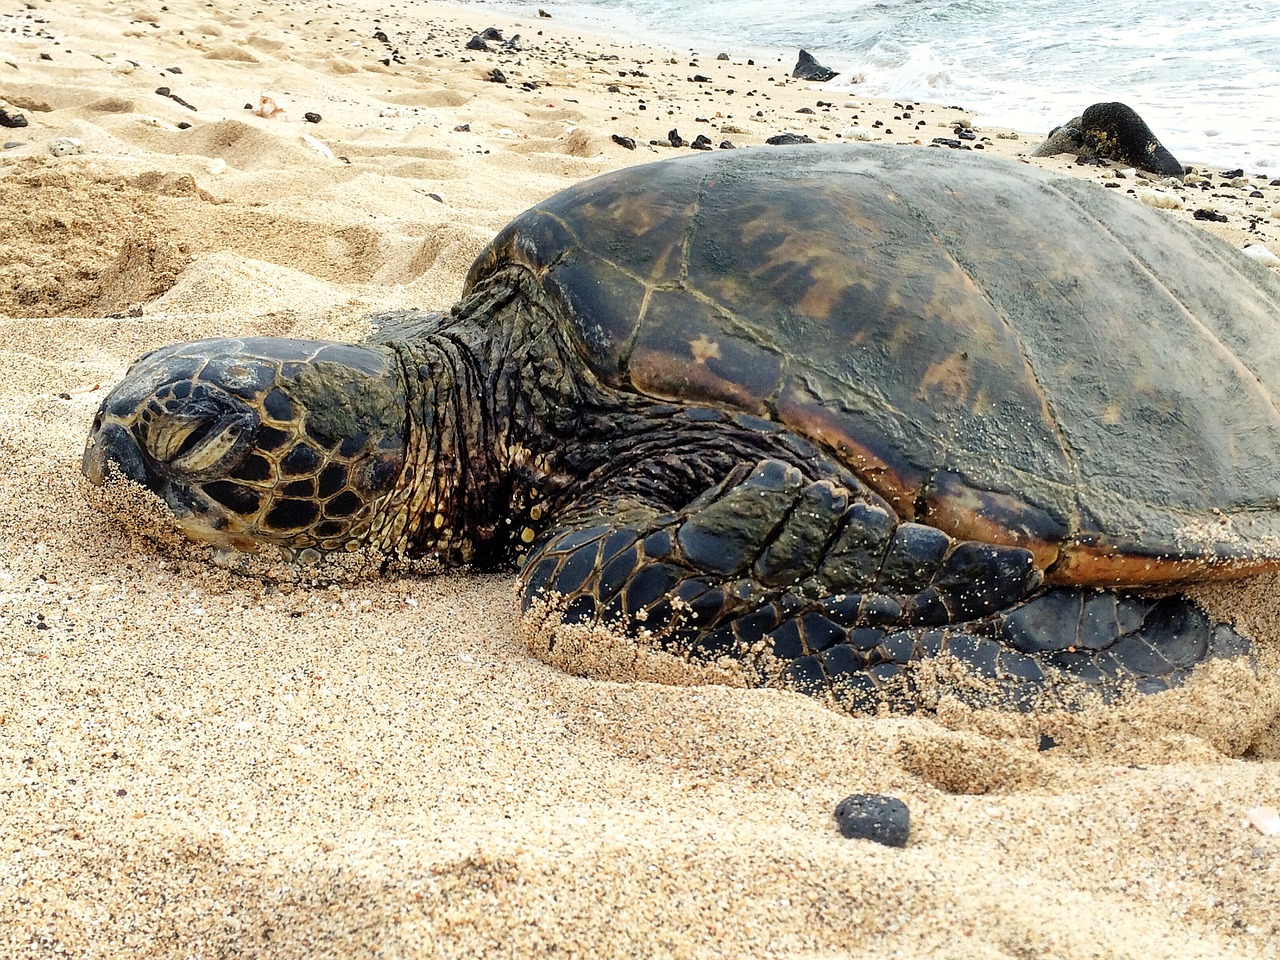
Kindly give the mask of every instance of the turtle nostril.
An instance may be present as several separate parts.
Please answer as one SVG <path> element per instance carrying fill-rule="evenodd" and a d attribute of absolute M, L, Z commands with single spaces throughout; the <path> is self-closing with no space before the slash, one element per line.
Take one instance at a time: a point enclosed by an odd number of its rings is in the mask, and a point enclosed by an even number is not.
<path fill-rule="evenodd" d="M 153 486 L 142 452 L 128 431 L 115 424 L 110 424 L 93 434 L 85 452 L 82 462 L 82 472 L 94 485 L 101 485 L 107 478 L 109 471 L 113 468 L 126 478 L 149 488 Z"/>

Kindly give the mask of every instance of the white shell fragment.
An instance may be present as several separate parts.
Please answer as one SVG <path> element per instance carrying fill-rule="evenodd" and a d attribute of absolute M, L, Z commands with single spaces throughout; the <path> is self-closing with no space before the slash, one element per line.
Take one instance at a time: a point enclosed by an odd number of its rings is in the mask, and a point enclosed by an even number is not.
<path fill-rule="evenodd" d="M 1141 189 L 1136 192 L 1140 201 L 1150 206 L 1163 209 L 1177 209 L 1182 207 L 1182 199 L 1172 194 L 1161 190 L 1151 189 Z"/>
<path fill-rule="evenodd" d="M 309 147 L 318 153 L 330 160 L 335 160 L 335 157 L 331 149 L 325 144 L 310 134 L 302 134 L 301 140 Z"/>
<path fill-rule="evenodd" d="M 1259 244 L 1250 244 L 1242 248 L 1242 252 L 1247 256 L 1269 267 L 1280 267 L 1280 258 L 1270 251 L 1265 245 Z"/>
<path fill-rule="evenodd" d="M 83 144 L 79 139 L 71 137 L 58 137 L 49 141 L 48 150 L 51 155 L 58 157 L 81 154 L 83 150 Z"/>
<path fill-rule="evenodd" d="M 208 164 L 208 170 L 211 175 L 219 176 L 225 173 L 228 168 L 227 162 L 222 157 L 215 157 L 210 160 Z"/>
<path fill-rule="evenodd" d="M 1247 823 L 1265 836 L 1275 836 L 1280 835 L 1280 811 L 1272 807 L 1257 807 L 1247 811 L 1246 817 Z"/>
<path fill-rule="evenodd" d="M 868 129 L 855 124 L 840 131 L 839 136 L 844 139 L 859 141 L 870 141 L 874 139 L 874 134 Z"/>

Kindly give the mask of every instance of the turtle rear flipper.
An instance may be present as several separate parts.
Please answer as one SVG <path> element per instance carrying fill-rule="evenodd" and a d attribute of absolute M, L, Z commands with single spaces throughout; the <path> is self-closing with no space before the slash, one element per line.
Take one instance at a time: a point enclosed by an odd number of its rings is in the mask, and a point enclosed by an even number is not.
<path fill-rule="evenodd" d="M 1158 599 L 1080 588 L 1040 589 L 1040 574 L 1024 549 L 953 540 L 932 527 L 899 521 L 871 492 L 826 481 L 806 481 L 797 468 L 775 459 L 741 467 L 676 513 L 604 488 L 544 535 L 527 560 L 521 575 L 522 608 L 527 611 L 537 598 L 558 598 L 562 622 L 603 624 L 634 636 L 643 630 L 659 648 L 686 661 L 711 664 L 726 657 L 741 661 L 755 685 L 787 688 L 832 699 L 848 710 L 868 710 L 883 702 L 911 707 L 935 703 L 939 694 L 952 693 L 977 704 L 1028 708 L 1059 686 L 1094 691 L 1109 701 L 1128 688 L 1150 693 L 1179 683 L 1206 657 L 1240 655 L 1248 642 L 1181 596 Z M 915 673 L 922 662 L 948 656 L 964 668 L 958 682 L 921 686 Z"/>

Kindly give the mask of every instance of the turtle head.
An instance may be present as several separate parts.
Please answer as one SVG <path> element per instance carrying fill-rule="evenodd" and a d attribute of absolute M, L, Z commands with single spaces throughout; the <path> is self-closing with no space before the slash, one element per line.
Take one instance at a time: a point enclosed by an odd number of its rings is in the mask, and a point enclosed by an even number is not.
<path fill-rule="evenodd" d="M 101 486 L 115 473 L 148 489 L 166 504 L 184 533 L 193 540 L 251 552 L 272 544 L 292 557 L 355 549 L 368 542 L 378 521 L 378 510 L 394 492 L 404 464 L 407 419 L 405 390 L 397 356 L 389 349 L 328 342 L 267 338 L 204 340 L 162 348 L 140 358 L 104 400 L 95 418 L 81 466 L 90 483 Z"/>

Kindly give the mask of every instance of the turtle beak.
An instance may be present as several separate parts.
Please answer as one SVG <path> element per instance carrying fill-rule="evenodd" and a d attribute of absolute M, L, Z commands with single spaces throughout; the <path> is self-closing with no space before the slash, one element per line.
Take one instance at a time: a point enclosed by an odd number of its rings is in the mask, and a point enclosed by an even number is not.
<path fill-rule="evenodd" d="M 81 467 L 83 475 L 95 486 L 101 486 L 105 481 L 112 466 L 127 479 L 148 488 L 154 487 L 154 478 L 150 477 L 142 452 L 129 432 L 116 423 L 98 423 L 90 435 L 83 455 Z"/>

